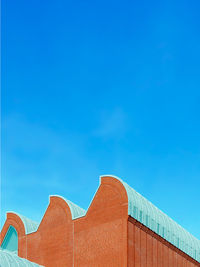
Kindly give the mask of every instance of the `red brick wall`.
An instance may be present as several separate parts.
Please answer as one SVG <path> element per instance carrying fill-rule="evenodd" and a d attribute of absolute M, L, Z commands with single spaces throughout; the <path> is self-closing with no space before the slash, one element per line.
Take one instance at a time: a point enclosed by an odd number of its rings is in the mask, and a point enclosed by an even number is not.
<path fill-rule="evenodd" d="M 10 225 L 11 225 L 16 229 L 18 236 L 18 253 L 20 257 L 22 257 L 26 258 L 27 254 L 26 253 L 26 242 L 25 229 L 24 225 L 22 221 L 18 215 L 13 213 L 7 213 L 7 218 L 5 223 L 1 232 L 0 239 L 0 244 L 2 243 Z"/>
<path fill-rule="evenodd" d="M 128 267 L 193 267 L 200 266 L 200 264 L 165 240 L 129 216 L 128 223 Z"/>
<path fill-rule="evenodd" d="M 14 226 L 19 234 L 21 240 L 24 239 L 24 244 L 19 246 L 19 255 L 32 261 L 47 267 L 85 267 L 123 267 L 127 266 L 127 227 L 128 201 L 126 192 L 122 184 L 117 180 L 111 177 L 104 177 L 98 190 L 85 216 L 76 220 L 72 220 L 71 212 L 69 207 L 65 201 L 59 197 L 51 197 L 50 202 L 38 229 L 37 232 L 25 235 L 23 224 L 19 218 L 17 218 L 18 222 Z M 5 232 L 9 225 L 14 223 L 10 218 L 5 224 L 3 232 Z"/>
<path fill-rule="evenodd" d="M 73 225 L 72 221 L 71 212 L 66 202 L 62 198 L 58 197 L 50 197 L 50 203 L 39 227 L 37 232 L 27 235 L 27 259 L 34 262 L 38 263 L 47 267 L 53 267 L 60 266 L 73 267 Z"/>
<path fill-rule="evenodd" d="M 71 210 L 66 202 L 60 197 L 51 197 L 49 205 L 39 226 L 37 232 L 26 235 L 23 223 L 17 215 L 9 213 L 1 233 L 1 243 L 10 225 L 13 225 L 17 231 L 19 240 L 19 256 L 47 267 L 132 267 L 193 267 L 200 266 L 200 264 L 184 253 L 132 218 L 128 216 L 128 202 L 126 190 L 118 180 L 111 177 L 103 177 L 99 188 L 85 216 L 72 221 Z"/>
<path fill-rule="evenodd" d="M 75 253 L 75 266 L 78 267 L 123 267 L 127 266 L 127 224 L 128 202 L 126 192 L 120 182 L 115 179 L 107 177 L 104 177 L 91 205 L 85 217 L 75 220 L 74 228 L 75 232 L 75 247 L 74 245 Z"/>

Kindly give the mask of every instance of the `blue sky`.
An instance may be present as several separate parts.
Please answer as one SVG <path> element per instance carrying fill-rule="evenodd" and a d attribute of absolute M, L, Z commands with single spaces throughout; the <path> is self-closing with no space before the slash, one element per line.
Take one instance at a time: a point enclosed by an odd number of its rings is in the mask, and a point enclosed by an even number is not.
<path fill-rule="evenodd" d="M 200 38 L 199 1 L 64 1 L 47 1 L 7 0 L 2 2 L 2 204 L 2 224 L 5 218 L 6 211 L 15 211 L 39 222 L 48 206 L 48 195 L 59 194 L 87 209 L 99 183 L 99 176 L 103 174 L 113 174 L 120 177 L 193 234 L 200 239 L 199 225 L 200 187 Z"/>

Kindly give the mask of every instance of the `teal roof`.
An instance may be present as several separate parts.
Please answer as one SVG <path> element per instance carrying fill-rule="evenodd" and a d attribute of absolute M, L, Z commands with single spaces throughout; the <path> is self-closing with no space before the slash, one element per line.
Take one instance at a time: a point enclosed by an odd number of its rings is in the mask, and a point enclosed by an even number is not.
<path fill-rule="evenodd" d="M 197 261 L 200 262 L 200 241 L 192 235 L 168 216 L 160 210 L 149 201 L 137 192 L 126 183 L 121 180 L 121 179 L 114 177 L 120 181 L 124 186 L 126 190 L 128 197 L 128 215 L 134 218 L 166 240 L 190 256 Z"/>
<path fill-rule="evenodd" d="M 86 214 L 86 210 L 85 210 L 77 205 L 61 196 L 57 195 L 52 195 L 54 196 L 62 198 L 68 205 L 71 211 L 72 216 L 72 220 L 76 219 L 85 215 Z"/>
<path fill-rule="evenodd" d="M 33 267 L 42 266 L 27 260 L 23 258 L 18 257 L 17 254 L 14 253 L 9 251 L 0 249 L 0 266 L 5 267 Z"/>
<path fill-rule="evenodd" d="M 20 217 L 20 218 L 22 221 L 24 225 L 25 229 L 25 233 L 28 234 L 33 233 L 31 232 L 36 232 L 38 228 L 39 224 L 39 223 L 36 222 L 31 220 L 32 219 L 26 218 L 27 217 L 21 215 L 17 213 L 11 212 L 13 213 Z"/>
<path fill-rule="evenodd" d="M 69 206 L 72 214 L 72 219 L 76 219 L 85 215 L 86 213 L 86 211 L 82 208 L 79 207 L 79 206 L 68 200 L 65 200 Z"/>

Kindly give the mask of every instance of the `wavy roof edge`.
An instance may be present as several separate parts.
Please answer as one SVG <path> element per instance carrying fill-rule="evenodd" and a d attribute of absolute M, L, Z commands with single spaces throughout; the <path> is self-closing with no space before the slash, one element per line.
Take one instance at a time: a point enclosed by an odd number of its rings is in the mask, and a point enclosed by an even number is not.
<path fill-rule="evenodd" d="M 63 199 L 68 205 L 70 209 L 72 216 L 72 220 L 85 216 L 86 212 L 86 210 L 85 210 L 76 204 L 69 200 L 59 195 L 52 195 L 49 197 L 58 197 Z"/>
<path fill-rule="evenodd" d="M 109 175 L 104 175 L 99 178 L 107 177 L 111 177 L 121 182 L 125 189 L 127 193 L 128 199 L 128 215 L 129 215 L 147 227 L 160 236 L 191 257 L 200 263 L 200 241 L 172 219 L 153 204 L 148 200 L 136 191 L 125 182 L 117 176 Z"/>
<path fill-rule="evenodd" d="M 24 225 L 25 229 L 25 233 L 28 234 L 35 232 L 36 232 L 39 226 L 39 223 L 32 220 L 18 213 L 11 211 L 6 213 L 12 213 L 18 216 L 22 221 Z"/>
<path fill-rule="evenodd" d="M 118 177 L 113 175 L 101 175 L 100 180 L 104 177 L 110 177 L 115 179 L 119 181 L 124 187 L 126 191 L 128 199 L 128 215 L 129 215 L 144 225 L 176 247 L 200 263 L 200 241 L 171 218 L 159 209 L 157 207 L 131 187 L 128 184 Z M 85 216 L 96 194 L 96 192 L 87 210 L 85 210 L 72 202 L 59 195 L 50 195 L 53 197 L 59 197 L 63 199 L 68 205 L 70 209 L 72 216 L 72 220 Z M 37 231 L 39 223 L 33 221 L 17 213 L 12 212 L 20 217 L 24 224 L 26 234 L 28 234 Z"/>

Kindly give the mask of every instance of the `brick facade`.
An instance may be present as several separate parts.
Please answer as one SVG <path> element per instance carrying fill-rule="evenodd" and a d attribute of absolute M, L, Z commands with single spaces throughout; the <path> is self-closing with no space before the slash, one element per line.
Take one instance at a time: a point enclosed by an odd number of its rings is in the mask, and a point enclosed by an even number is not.
<path fill-rule="evenodd" d="M 50 203 L 42 219 L 37 231 L 26 235 L 24 226 L 21 220 L 16 214 L 8 213 L 7 218 L 1 233 L 1 243 L 4 238 L 9 226 L 12 225 L 17 231 L 19 240 L 18 249 L 18 255 L 31 261 L 47 267 L 75 267 L 168 267 L 191 267 L 200 266 L 200 264 L 189 256 L 128 215 L 128 200 L 126 192 L 120 181 L 108 176 L 101 179 L 101 183 L 85 216 L 73 220 L 70 208 L 63 198 L 56 196 L 50 197 Z"/>

